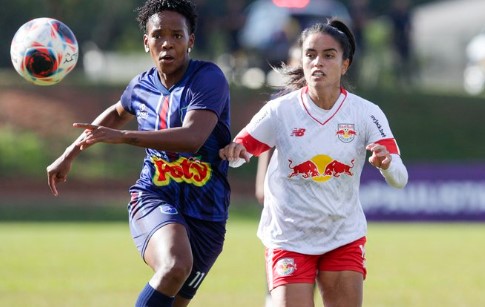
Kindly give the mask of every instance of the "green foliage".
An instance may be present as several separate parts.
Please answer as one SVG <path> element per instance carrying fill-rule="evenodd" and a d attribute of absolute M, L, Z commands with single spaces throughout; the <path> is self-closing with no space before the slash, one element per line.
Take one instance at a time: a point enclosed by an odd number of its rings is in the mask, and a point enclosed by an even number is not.
<path fill-rule="evenodd" d="M 45 167 L 41 167 L 47 164 L 47 151 L 43 142 L 36 136 L 34 132 L 25 131 L 21 132 L 15 130 L 11 127 L 7 126 L 0 130 L 0 168 L 2 171 L 2 177 L 15 176 L 23 175 L 36 177 L 40 175 L 45 175 Z"/>
<path fill-rule="evenodd" d="M 379 105 L 388 118 L 395 137 L 398 141 L 403 157 L 406 161 L 426 161 L 430 162 L 437 161 L 460 161 L 467 162 L 484 160 L 485 144 L 476 140 L 484 129 L 481 121 L 482 116 L 485 112 L 485 103 L 483 97 L 474 97 L 450 94 L 423 93 L 412 89 L 404 91 L 398 89 L 388 90 L 378 90 L 357 92 L 361 96 Z"/>
<path fill-rule="evenodd" d="M 91 147 L 74 161 L 71 177 L 79 179 L 123 179 L 136 178 L 141 170 L 144 153 L 143 149 L 126 145 L 101 144 L 97 144 Z"/>

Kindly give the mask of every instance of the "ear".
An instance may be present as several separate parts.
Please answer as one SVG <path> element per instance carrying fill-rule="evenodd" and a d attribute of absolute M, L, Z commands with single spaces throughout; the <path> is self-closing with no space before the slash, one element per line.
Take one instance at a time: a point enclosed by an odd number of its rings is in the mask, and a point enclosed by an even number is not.
<path fill-rule="evenodd" d="M 193 49 L 195 41 L 195 34 L 192 34 L 189 36 L 188 49 L 189 54 L 192 49 Z"/>
<path fill-rule="evenodd" d="M 350 66 L 350 61 L 349 59 L 345 59 L 342 64 L 342 68 L 341 75 L 345 75 Z"/>
<path fill-rule="evenodd" d="M 147 54 L 149 52 L 148 39 L 147 35 L 145 34 L 144 33 L 143 39 L 144 49 Z"/>

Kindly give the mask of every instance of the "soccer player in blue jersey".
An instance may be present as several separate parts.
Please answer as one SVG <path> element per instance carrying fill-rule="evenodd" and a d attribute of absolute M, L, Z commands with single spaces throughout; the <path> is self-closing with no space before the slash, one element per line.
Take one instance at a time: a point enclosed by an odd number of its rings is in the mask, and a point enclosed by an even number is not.
<path fill-rule="evenodd" d="M 195 6 L 190 0 L 149 0 L 137 10 L 139 23 L 144 33 L 143 40 L 145 51 L 151 55 L 156 66 L 136 76 L 128 85 L 119 101 L 104 111 L 91 124 L 77 123 L 73 125 L 85 131 L 73 142 L 57 160 L 47 167 L 48 182 L 53 195 L 58 195 L 57 184 L 65 181 L 75 158 L 84 150 L 97 143 L 127 144 L 146 148 L 146 155 L 140 177 L 130 189 L 131 197 L 128 207 L 130 229 L 136 245 L 143 259 L 153 270 L 154 274 L 140 294 L 135 306 L 187 306 L 222 250 L 228 213 L 230 190 L 227 178 L 228 163 L 219 157 L 218 151 L 230 142 L 230 100 L 228 83 L 221 70 L 212 63 L 190 59 L 190 52 L 194 45 L 197 15 Z M 138 130 L 120 130 L 124 125 L 136 117 Z"/>

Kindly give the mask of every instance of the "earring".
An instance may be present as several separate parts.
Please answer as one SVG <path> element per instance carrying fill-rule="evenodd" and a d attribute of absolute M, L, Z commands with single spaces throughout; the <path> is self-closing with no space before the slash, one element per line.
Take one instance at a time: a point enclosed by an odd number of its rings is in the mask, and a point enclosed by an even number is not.
<path fill-rule="evenodd" d="M 145 52 L 148 53 L 149 51 L 149 49 L 146 45 L 145 47 Z"/>
<path fill-rule="evenodd" d="M 190 53 L 192 49 L 190 46 L 188 49 L 188 53 Z"/>

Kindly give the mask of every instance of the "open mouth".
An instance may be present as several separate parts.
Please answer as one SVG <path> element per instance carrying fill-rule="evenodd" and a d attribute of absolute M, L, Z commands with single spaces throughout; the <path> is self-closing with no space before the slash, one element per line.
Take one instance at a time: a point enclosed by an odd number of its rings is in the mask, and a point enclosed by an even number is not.
<path fill-rule="evenodd" d="M 161 62 L 171 62 L 175 60 L 175 58 L 173 56 L 165 55 L 163 56 L 162 56 L 159 58 Z"/>
<path fill-rule="evenodd" d="M 314 71 L 312 74 L 312 76 L 317 78 L 321 78 L 326 76 L 324 72 L 320 71 Z"/>

